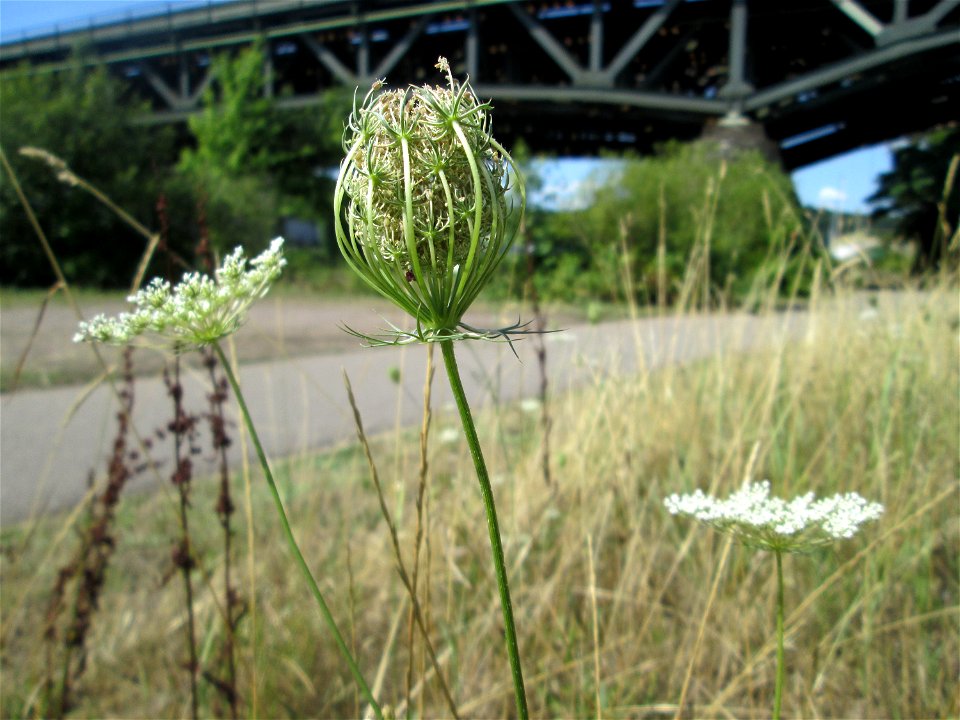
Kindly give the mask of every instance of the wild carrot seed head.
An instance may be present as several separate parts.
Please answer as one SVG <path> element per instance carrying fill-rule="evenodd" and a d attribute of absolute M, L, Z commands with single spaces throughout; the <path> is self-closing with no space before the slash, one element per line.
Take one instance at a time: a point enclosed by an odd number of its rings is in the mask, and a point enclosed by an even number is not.
<path fill-rule="evenodd" d="M 341 251 L 350 266 L 376 290 L 409 313 L 428 331 L 453 331 L 510 246 L 514 228 L 508 226 L 513 211 L 522 212 L 524 197 L 519 175 L 509 154 L 493 139 L 490 130 L 490 104 L 479 102 L 468 83 L 455 80 L 444 57 L 436 66 L 447 73 L 447 85 L 388 90 L 378 81 L 351 115 L 344 137 L 345 158 L 341 165 L 335 193 L 336 233 Z M 519 206 L 515 208 L 507 195 L 512 182 L 519 188 Z"/>

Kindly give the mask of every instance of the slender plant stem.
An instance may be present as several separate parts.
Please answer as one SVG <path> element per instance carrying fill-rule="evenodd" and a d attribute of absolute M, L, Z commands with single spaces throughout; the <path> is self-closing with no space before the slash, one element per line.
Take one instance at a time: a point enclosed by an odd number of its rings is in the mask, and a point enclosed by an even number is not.
<path fill-rule="evenodd" d="M 432 386 L 435 369 L 434 362 L 434 344 L 428 343 L 426 347 L 426 375 L 423 393 L 423 407 L 420 437 L 420 460 L 418 489 L 416 497 L 416 514 L 417 520 L 411 578 L 411 595 L 416 596 L 419 580 L 420 554 L 423 536 L 423 501 L 428 478 L 429 462 L 428 451 L 429 433 L 432 414 L 431 409 Z M 418 607 L 411 601 L 408 623 L 408 638 L 409 656 L 405 691 L 406 713 L 408 718 L 412 718 L 411 696 L 413 681 L 415 654 L 414 649 L 414 629 Z M 429 635 L 424 627 L 425 636 Z"/>
<path fill-rule="evenodd" d="M 353 411 L 358 437 L 366 456 L 382 513 L 389 530 L 397 564 L 398 573 L 410 597 L 414 618 L 422 633 L 424 642 L 452 715 L 455 720 L 460 720 L 457 708 L 443 674 L 423 617 L 415 589 L 407 572 L 400 547 L 398 533 L 394 522 L 387 507 L 379 476 L 367 438 L 363 429 L 362 419 L 354 397 L 348 375 L 344 370 L 344 379 L 350 405 Z M 409 710 L 409 697 L 404 702 Z"/>
<path fill-rule="evenodd" d="M 223 528 L 224 574 L 225 635 L 223 651 L 226 656 L 227 668 L 227 677 L 225 682 L 232 720 L 236 720 L 238 716 L 237 708 L 236 667 L 235 651 L 236 641 L 236 623 L 234 613 L 236 599 L 232 585 L 232 540 L 233 532 L 230 519 L 234 509 L 230 494 L 230 480 L 227 453 L 228 442 L 225 435 L 224 405 L 226 394 L 217 378 L 215 357 L 207 351 L 203 353 L 211 384 L 209 421 L 214 447 L 219 450 L 220 480 L 220 490 L 215 511 Z"/>
<path fill-rule="evenodd" d="M 505 638 L 513 679 L 518 717 L 522 720 L 528 719 L 528 710 L 508 582 L 493 493 L 473 420 L 460 377 L 452 340 L 445 340 L 440 343 L 450 384 L 459 412 L 464 431 L 474 462 L 486 511 L 488 530 L 500 597 L 505 630 Z"/>
<path fill-rule="evenodd" d="M 182 452 L 183 441 L 188 432 L 187 417 L 183 410 L 180 359 L 178 355 L 174 361 L 174 377 L 168 389 L 174 405 L 174 462 L 173 479 L 176 485 L 179 498 L 180 546 L 175 555 L 183 581 L 188 621 L 186 630 L 189 655 L 189 671 L 191 695 L 191 718 L 195 720 L 199 717 L 197 676 L 199 671 L 199 666 L 196 649 L 196 638 L 194 605 L 191 572 L 193 565 L 193 554 L 189 531 L 189 524 L 187 511 L 189 482 L 191 478 L 189 469 L 184 471 Z"/>
<path fill-rule="evenodd" d="M 68 646 L 64 654 L 64 659 L 62 667 L 60 688 L 61 686 L 61 690 L 58 709 L 53 716 L 59 720 L 65 717 L 70 707 L 70 665 L 72 657 L 72 648 Z"/>
<path fill-rule="evenodd" d="M 213 346 L 223 367 L 236 398 L 272 495 L 286 540 L 299 568 L 320 608 L 322 614 L 356 682 L 378 720 L 383 720 L 382 711 L 345 642 L 295 539 L 270 467 L 235 374 L 218 342 Z"/>
<path fill-rule="evenodd" d="M 785 670 L 784 665 L 784 588 L 782 566 L 782 555 L 780 550 L 775 550 L 777 575 L 776 633 L 777 637 L 775 694 L 774 699 L 773 720 L 780 720 L 782 694 Z"/>

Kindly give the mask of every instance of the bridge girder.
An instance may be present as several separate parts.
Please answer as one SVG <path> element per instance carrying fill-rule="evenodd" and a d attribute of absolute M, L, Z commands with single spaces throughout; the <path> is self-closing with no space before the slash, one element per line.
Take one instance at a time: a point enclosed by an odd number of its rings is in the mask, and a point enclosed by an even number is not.
<path fill-rule="evenodd" d="M 106 63 L 153 100 L 153 121 L 179 121 L 199 108 L 204 91 L 211 85 L 210 58 L 216 51 L 231 51 L 261 39 L 267 46 L 266 91 L 283 107 L 300 107 L 318 101 L 322 92 L 334 86 L 364 87 L 384 75 L 394 84 L 432 80 L 429 70 L 440 53 L 449 57 L 457 73 L 469 74 L 478 93 L 497 105 L 497 133 L 508 143 L 521 137 L 535 150 L 591 155 L 603 148 L 647 150 L 668 138 L 696 138 L 708 128 L 745 120 L 761 124 L 789 169 L 859 146 L 958 118 L 960 105 L 960 0 L 793 0 L 789 3 L 766 3 L 755 0 L 472 0 L 433 2 L 386 0 L 238 0 L 195 9 L 7 42 L 0 46 L 0 67 L 8 72 L 55 72 L 69 66 L 74 47 L 85 46 L 89 62 Z"/>

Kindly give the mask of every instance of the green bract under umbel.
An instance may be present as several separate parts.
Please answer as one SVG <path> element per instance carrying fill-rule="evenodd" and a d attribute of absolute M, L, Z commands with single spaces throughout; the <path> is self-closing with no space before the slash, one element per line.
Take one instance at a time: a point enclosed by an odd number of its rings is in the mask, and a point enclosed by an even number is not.
<path fill-rule="evenodd" d="M 378 81 L 350 117 L 344 139 L 345 158 L 341 166 L 335 193 L 336 233 L 340 249 L 349 264 L 369 285 L 416 318 L 424 340 L 454 335 L 463 315 L 488 280 L 511 245 L 517 223 L 510 220 L 514 212 L 522 213 L 524 198 L 522 183 L 511 157 L 490 134 L 490 104 L 478 102 L 469 84 L 456 82 L 443 58 L 436 66 L 447 72 L 448 87 L 410 87 L 404 90 L 384 90 Z M 516 205 L 507 194 L 512 184 L 518 189 Z"/>

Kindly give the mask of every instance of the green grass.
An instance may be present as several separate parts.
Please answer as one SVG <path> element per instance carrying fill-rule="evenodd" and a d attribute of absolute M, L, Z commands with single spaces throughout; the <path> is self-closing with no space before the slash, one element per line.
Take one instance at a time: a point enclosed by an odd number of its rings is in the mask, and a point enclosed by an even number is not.
<path fill-rule="evenodd" d="M 773 692 L 773 558 L 734 546 L 720 568 L 724 538 L 665 512 L 663 497 L 697 487 L 723 494 L 739 486 L 751 466 L 753 479 L 769 478 L 777 495 L 854 491 L 885 504 L 887 513 L 856 537 L 819 553 L 787 559 L 785 717 L 950 717 L 960 713 L 955 685 L 960 668 L 960 529 L 957 518 L 960 445 L 956 286 L 878 295 L 874 307 L 854 295 L 813 295 L 802 337 L 750 355 L 726 354 L 693 365 L 616 379 L 598 377 L 587 387 L 551 402 L 554 485 L 546 487 L 540 472 L 538 414 L 502 405 L 478 418 L 498 502 L 532 716 L 590 716 L 623 717 L 672 717 L 688 667 L 693 667 L 687 711 L 697 717 L 769 717 Z M 378 697 L 395 708 L 402 700 L 407 661 L 406 604 L 365 462 L 358 448 L 349 446 L 276 464 L 296 535 L 369 680 L 384 668 Z M 189 708 L 182 626 L 185 617 L 180 584 L 168 577 L 176 515 L 171 491 L 125 498 L 118 518 L 117 549 L 90 639 L 90 655 L 73 716 L 184 716 Z M 506 717 L 513 706 L 479 496 L 464 443 L 438 440 L 455 419 L 438 410 L 431 443 L 423 601 L 428 608 L 433 639 L 462 716 Z M 253 468 L 253 556 L 247 547 L 241 480 L 235 482 L 239 589 L 248 610 L 240 625 L 240 693 L 247 714 L 256 689 L 258 715 L 266 717 L 356 716 L 359 707 L 352 684 L 281 541 L 266 487 Z M 46 602 L 58 568 L 72 549 L 74 518 L 58 517 L 4 530 L 2 562 L 3 717 L 38 715 L 45 663 L 41 635 Z M 191 525 L 202 560 L 196 605 L 203 667 L 213 668 L 222 632 L 212 590 L 222 583 L 219 533 L 212 511 L 214 483 L 198 481 L 193 491 Z M 392 508 L 400 508 L 401 544 L 413 547 L 417 466 L 415 430 L 377 437 L 373 447 Z M 413 695 L 418 717 L 447 715 L 438 687 L 428 680 L 424 693 Z M 207 682 L 202 683 L 201 714 L 226 712 Z M 778 339 L 788 316 L 769 312 L 765 332 Z M 696 630 L 705 617 L 707 633 L 695 655 Z M 717 572 L 719 593 L 711 606 L 706 601 Z M 594 645 L 593 596 L 599 642 Z M 401 630 L 388 643 L 395 618 Z M 423 645 L 415 642 L 418 669 Z"/>

